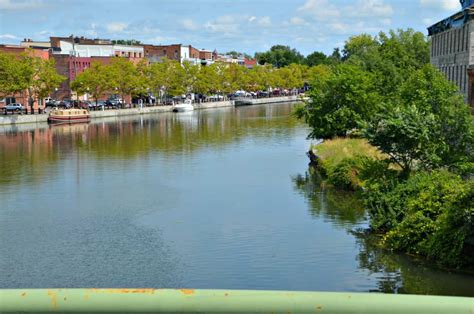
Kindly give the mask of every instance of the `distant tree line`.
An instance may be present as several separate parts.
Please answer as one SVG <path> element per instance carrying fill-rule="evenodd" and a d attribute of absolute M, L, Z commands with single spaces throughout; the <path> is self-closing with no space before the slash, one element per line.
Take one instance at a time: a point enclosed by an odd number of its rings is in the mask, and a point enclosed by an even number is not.
<path fill-rule="evenodd" d="M 106 95 L 112 94 L 129 95 L 136 97 L 145 96 L 151 93 L 157 96 L 176 96 L 189 93 L 208 95 L 219 94 L 225 96 L 238 90 L 244 90 L 248 92 L 266 91 L 271 88 L 293 89 L 302 87 L 314 77 L 325 73 L 330 70 L 324 65 L 311 67 L 300 64 L 292 64 L 278 69 L 270 65 L 259 66 L 249 69 L 244 66 L 233 63 L 217 62 L 207 66 L 195 65 L 185 61 L 181 64 L 177 61 L 163 58 L 160 62 L 149 64 L 144 60 L 136 65 L 124 58 L 116 57 L 108 65 L 96 62 L 83 72 L 78 75 L 71 85 L 72 89 L 81 94 L 89 93 L 96 100 Z"/>
<path fill-rule="evenodd" d="M 260 65 L 268 65 L 270 64 L 275 67 L 284 67 L 293 64 L 301 64 L 309 66 L 326 65 L 334 65 L 340 63 L 343 59 L 339 48 L 335 48 L 332 54 L 328 56 L 322 52 L 316 51 L 305 57 L 295 49 L 288 46 L 280 45 L 275 45 L 265 52 L 258 52 L 254 55 Z"/>

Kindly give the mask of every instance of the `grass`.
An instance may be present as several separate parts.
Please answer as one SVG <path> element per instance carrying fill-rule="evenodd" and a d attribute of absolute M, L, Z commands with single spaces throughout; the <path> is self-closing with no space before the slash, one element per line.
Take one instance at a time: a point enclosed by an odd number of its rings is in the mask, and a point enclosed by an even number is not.
<path fill-rule="evenodd" d="M 326 140 L 323 142 L 312 146 L 311 148 L 315 154 L 319 157 L 322 162 L 332 165 L 338 165 L 343 159 L 358 156 L 362 156 L 371 157 L 375 159 L 384 159 L 386 156 L 380 152 L 373 146 L 368 143 L 365 139 L 347 138 L 337 138 L 330 140 Z"/>
<path fill-rule="evenodd" d="M 327 140 L 311 147 L 312 151 L 318 158 L 318 168 L 321 174 L 327 179 L 326 182 L 331 185 L 340 189 L 349 190 L 357 190 L 363 187 L 364 183 L 359 176 L 360 172 L 364 166 L 363 158 L 379 160 L 387 158 L 373 146 L 363 139 L 347 138 L 335 138 L 337 139 Z"/>

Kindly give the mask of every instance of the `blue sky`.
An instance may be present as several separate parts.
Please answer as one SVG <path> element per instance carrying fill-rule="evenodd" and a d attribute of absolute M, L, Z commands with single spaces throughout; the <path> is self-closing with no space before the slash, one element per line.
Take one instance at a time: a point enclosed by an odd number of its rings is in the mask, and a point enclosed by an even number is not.
<path fill-rule="evenodd" d="M 46 40 L 51 36 L 67 36 L 71 34 L 93 38 L 124 39 L 135 39 L 152 44 L 166 44 L 175 43 L 190 44 L 198 48 L 215 49 L 221 52 L 235 50 L 252 54 L 257 51 L 264 51 L 276 44 L 288 45 L 306 55 L 316 50 L 330 53 L 334 47 L 342 47 L 346 39 L 352 35 L 363 33 L 374 34 L 392 29 L 411 27 L 426 34 L 426 26 L 444 18 L 460 10 L 459 0 L 281 0 L 173 0 L 0 0 L 0 43 L 16 44 L 24 38 L 31 38 L 35 40 Z"/>

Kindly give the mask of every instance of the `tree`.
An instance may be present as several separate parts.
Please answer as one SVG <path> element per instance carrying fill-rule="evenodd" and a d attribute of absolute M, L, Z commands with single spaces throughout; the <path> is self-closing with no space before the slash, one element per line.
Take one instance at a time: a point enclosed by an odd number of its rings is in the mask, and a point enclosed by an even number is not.
<path fill-rule="evenodd" d="M 14 55 L 0 52 L 0 95 L 4 97 L 6 96 L 10 96 L 23 91 L 28 88 L 29 78 L 32 74 L 32 69 L 27 67 L 21 58 L 16 58 Z"/>
<path fill-rule="evenodd" d="M 233 63 L 232 63 L 224 67 L 225 84 L 227 88 L 225 89 L 229 92 L 234 92 L 234 91 L 243 89 L 245 86 L 245 77 L 247 73 L 247 69 L 243 66 Z"/>
<path fill-rule="evenodd" d="M 288 46 L 278 45 L 274 45 L 269 51 L 261 53 L 256 53 L 256 57 L 259 64 L 271 64 L 277 68 L 286 66 L 292 63 L 297 63 L 299 64 L 303 62 L 304 58 L 296 49 L 292 49 Z"/>
<path fill-rule="evenodd" d="M 276 86 L 287 89 L 300 88 L 304 86 L 307 69 L 307 66 L 298 64 L 292 64 L 282 68 L 276 69 Z"/>
<path fill-rule="evenodd" d="M 374 119 L 366 123 L 363 134 L 371 144 L 377 147 L 383 152 L 390 156 L 391 161 L 398 164 L 407 176 L 413 168 L 433 169 L 445 167 L 455 169 L 462 163 L 474 161 L 474 120 L 462 98 L 454 85 L 445 79 L 441 73 L 430 65 L 425 65 L 422 69 L 415 71 L 400 88 L 399 96 L 395 100 L 393 106 L 388 106 L 375 115 Z"/>
<path fill-rule="evenodd" d="M 138 71 L 137 66 L 127 59 L 121 57 L 117 57 L 113 59 L 111 63 L 105 67 L 105 71 L 109 77 L 110 83 L 111 91 L 119 94 L 123 100 L 125 95 L 135 96 L 144 94 L 146 91 L 147 82 L 146 78 L 142 73 Z"/>
<path fill-rule="evenodd" d="M 217 92 L 219 88 L 218 85 L 218 78 L 215 66 L 211 65 L 209 66 L 204 66 L 200 67 L 197 76 L 196 84 L 194 86 L 194 91 L 200 94 L 208 95 L 208 94 Z"/>
<path fill-rule="evenodd" d="M 370 120 L 379 109 L 381 98 L 377 90 L 375 82 L 375 77 L 372 73 L 362 70 L 359 66 L 344 64 L 340 64 L 327 74 L 321 70 L 322 75 L 311 82 L 312 87 L 309 93 L 310 100 L 296 110 L 296 115 L 310 125 L 312 129 L 308 137 L 320 139 L 326 139 L 338 136 L 345 136 L 350 132 L 360 129 L 361 123 Z"/>
<path fill-rule="evenodd" d="M 51 94 L 52 91 L 57 87 L 64 81 L 66 80 L 66 77 L 58 74 L 55 67 L 55 63 L 54 59 L 48 60 L 41 59 L 36 57 L 33 61 L 35 67 L 34 80 L 32 80 L 31 86 L 32 94 L 42 103 L 43 99 Z"/>
<path fill-rule="evenodd" d="M 71 84 L 71 88 L 79 94 L 91 94 L 97 103 L 100 97 L 102 97 L 108 91 L 113 89 L 106 66 L 99 62 L 92 62 L 91 67 L 76 76 L 75 80 Z"/>
<path fill-rule="evenodd" d="M 324 53 L 316 51 L 307 56 L 304 61 L 305 64 L 310 67 L 315 66 L 322 64 L 327 64 L 328 61 L 327 60 L 328 58 Z"/>
<path fill-rule="evenodd" d="M 199 67 L 198 65 L 194 65 L 187 61 L 184 61 L 182 65 L 184 73 L 184 79 L 183 83 L 185 91 L 188 92 L 192 92 L 196 83 L 198 78 L 197 75 L 199 71 Z"/>
<path fill-rule="evenodd" d="M 157 92 L 162 95 L 168 95 L 175 96 L 183 94 L 187 91 L 185 84 L 186 76 L 191 74 L 191 72 L 187 74 L 179 62 L 175 61 L 176 60 L 163 59 L 162 62 L 157 63 L 153 63 L 150 67 L 148 71 L 148 81 L 151 87 Z M 190 80 L 190 75 L 186 78 Z M 190 68 L 187 70 L 191 71 Z"/>

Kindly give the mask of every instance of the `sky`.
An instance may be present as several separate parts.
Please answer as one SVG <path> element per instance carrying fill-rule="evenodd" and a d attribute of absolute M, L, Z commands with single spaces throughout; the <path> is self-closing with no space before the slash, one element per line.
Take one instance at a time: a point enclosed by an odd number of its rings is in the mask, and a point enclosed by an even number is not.
<path fill-rule="evenodd" d="M 0 44 L 18 44 L 24 37 L 47 42 L 50 36 L 68 36 L 72 34 L 89 38 L 120 39 L 135 39 L 148 44 L 171 44 L 175 43 L 190 44 L 195 47 L 224 52 L 233 50 L 247 53 L 252 55 L 256 52 L 265 51 L 275 44 L 286 45 L 296 49 L 305 55 L 319 50 L 329 55 L 335 47 L 343 47 L 345 39 L 364 32 L 374 35 L 381 31 L 411 28 L 426 34 L 426 27 L 462 9 L 458 0 L 266 0 L 93 0 L 0 0 Z"/>

